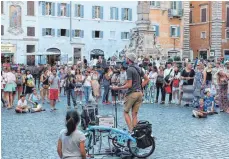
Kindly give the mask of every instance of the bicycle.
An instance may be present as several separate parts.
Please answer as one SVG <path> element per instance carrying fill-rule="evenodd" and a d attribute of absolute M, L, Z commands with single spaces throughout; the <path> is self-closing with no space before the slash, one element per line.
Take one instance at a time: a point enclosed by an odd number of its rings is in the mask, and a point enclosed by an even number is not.
<path fill-rule="evenodd" d="M 142 149 L 138 147 L 137 143 L 137 139 L 134 135 L 130 135 L 127 131 L 119 130 L 121 129 L 107 127 L 101 126 L 89 126 L 86 131 L 85 135 L 87 138 L 86 147 L 87 155 L 90 156 L 90 150 L 92 150 L 92 157 L 93 159 L 94 155 L 102 155 L 101 153 L 97 154 L 95 154 L 94 146 L 96 145 L 96 142 L 100 140 L 100 148 L 99 153 L 101 149 L 102 132 L 103 133 L 108 133 L 108 143 L 110 148 L 110 140 L 111 140 L 114 147 L 114 148 L 118 149 L 122 149 L 122 151 L 128 151 L 133 157 L 144 158 L 148 157 L 154 152 L 155 148 L 155 144 L 154 137 L 152 137 L 150 138 L 151 146 L 148 147 L 144 149 L 143 150 L 148 150 L 148 152 L 145 152 L 141 153 L 140 150 L 142 150 Z M 111 150 L 111 155 L 115 154 L 114 150 L 113 153 Z M 99 136 L 98 134 L 99 132 Z"/>

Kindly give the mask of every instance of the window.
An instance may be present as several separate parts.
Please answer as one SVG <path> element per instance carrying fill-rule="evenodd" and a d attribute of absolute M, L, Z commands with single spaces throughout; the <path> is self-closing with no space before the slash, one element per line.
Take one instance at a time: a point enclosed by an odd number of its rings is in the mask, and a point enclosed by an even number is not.
<path fill-rule="evenodd" d="M 76 29 L 78 30 L 74 30 L 73 37 L 79 37 L 83 38 L 84 36 L 84 31 L 82 30 Z"/>
<path fill-rule="evenodd" d="M 129 32 L 122 32 L 121 35 L 121 39 L 129 39 Z"/>
<path fill-rule="evenodd" d="M 63 36 L 66 36 L 67 31 L 65 30 L 67 29 L 60 29 L 60 33 L 62 33 L 59 35 Z"/>
<path fill-rule="evenodd" d="M 179 37 L 180 35 L 180 27 L 178 26 L 170 26 L 170 37 Z"/>
<path fill-rule="evenodd" d="M 61 3 L 60 8 L 60 15 L 62 16 L 66 16 L 66 3 Z"/>
<path fill-rule="evenodd" d="M 153 7 L 160 7 L 160 1 L 150 1 L 150 6 Z"/>
<path fill-rule="evenodd" d="M 45 36 L 46 35 L 51 36 L 52 34 L 52 29 L 50 28 L 46 28 Z"/>
<path fill-rule="evenodd" d="M 35 36 L 35 27 L 27 27 L 27 36 Z"/>
<path fill-rule="evenodd" d="M 201 22 L 206 22 L 207 20 L 207 13 L 206 15 L 207 11 L 207 8 L 201 8 Z"/>
<path fill-rule="evenodd" d="M 4 27 L 5 26 L 1 25 L 1 35 L 4 35 Z"/>
<path fill-rule="evenodd" d="M 35 52 L 35 45 L 27 45 L 26 49 L 27 51 L 27 53 L 31 53 Z"/>
<path fill-rule="evenodd" d="M 92 37 L 95 38 L 103 38 L 103 32 L 101 31 L 93 31 L 92 33 Z"/>
<path fill-rule="evenodd" d="M 27 15 L 32 16 L 34 16 L 34 1 L 27 1 Z"/>
<path fill-rule="evenodd" d="M 110 31 L 110 39 L 115 39 L 115 31 Z"/>
<path fill-rule="evenodd" d="M 52 11 L 52 3 L 50 2 L 46 2 L 46 15 L 51 15 Z"/>
<path fill-rule="evenodd" d="M 75 15 L 76 17 L 80 17 L 83 18 L 84 16 L 84 6 L 82 5 L 76 4 L 75 7 Z"/>
<path fill-rule="evenodd" d="M 93 6 L 92 9 L 92 18 L 95 19 L 103 19 L 103 7 L 99 6 Z"/>
<path fill-rule="evenodd" d="M 201 32 L 201 39 L 206 39 L 206 32 Z"/>
<path fill-rule="evenodd" d="M 226 39 L 229 39 L 229 29 L 227 30 L 226 31 Z"/>
<path fill-rule="evenodd" d="M 118 20 L 118 8 L 115 7 L 111 7 L 110 10 L 110 19 L 113 20 Z"/>
<path fill-rule="evenodd" d="M 3 5 L 3 3 L 5 2 L 1 1 L 1 14 L 3 14 L 4 3 Z"/>
<path fill-rule="evenodd" d="M 132 9 L 128 8 L 122 8 L 122 20 L 127 20 L 132 21 Z"/>
<path fill-rule="evenodd" d="M 226 27 L 229 27 L 229 6 L 227 6 L 226 13 Z"/>
<path fill-rule="evenodd" d="M 189 23 L 192 23 L 192 10 L 190 10 L 189 21 Z"/>
<path fill-rule="evenodd" d="M 176 10 L 177 8 L 177 1 L 173 1 L 171 2 L 172 4 L 171 9 L 172 9 Z"/>

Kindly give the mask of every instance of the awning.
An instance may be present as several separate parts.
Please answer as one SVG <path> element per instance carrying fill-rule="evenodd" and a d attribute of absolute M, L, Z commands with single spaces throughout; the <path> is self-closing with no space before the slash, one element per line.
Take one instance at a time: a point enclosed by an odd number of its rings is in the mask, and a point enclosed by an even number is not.
<path fill-rule="evenodd" d="M 35 53 L 36 52 L 32 53 L 27 53 L 21 56 L 28 56 L 32 55 L 39 56 L 54 55 L 62 55 L 60 53 L 50 52 L 39 52 Z"/>

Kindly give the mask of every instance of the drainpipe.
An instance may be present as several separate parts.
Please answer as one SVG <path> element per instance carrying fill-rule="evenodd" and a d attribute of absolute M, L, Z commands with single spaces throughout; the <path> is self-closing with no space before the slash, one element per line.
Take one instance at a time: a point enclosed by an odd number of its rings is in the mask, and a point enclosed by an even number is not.
<path fill-rule="evenodd" d="M 70 44 L 72 41 L 72 33 L 71 35 L 72 31 L 72 1 L 70 1 L 70 33 L 69 31 L 70 37 Z"/>

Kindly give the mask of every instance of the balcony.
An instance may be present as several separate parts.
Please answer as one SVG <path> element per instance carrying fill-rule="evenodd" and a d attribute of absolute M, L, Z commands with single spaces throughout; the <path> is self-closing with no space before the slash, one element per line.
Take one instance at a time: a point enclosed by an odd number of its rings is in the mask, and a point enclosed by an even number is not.
<path fill-rule="evenodd" d="M 183 16 L 183 9 L 168 9 L 168 17 L 171 18 L 178 17 L 179 18 Z"/>

